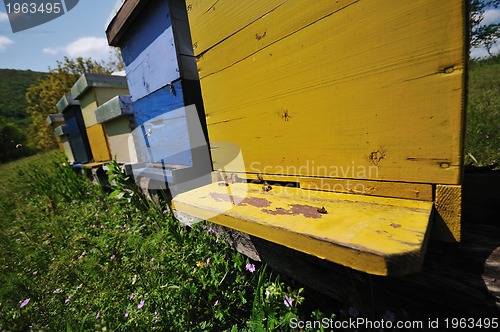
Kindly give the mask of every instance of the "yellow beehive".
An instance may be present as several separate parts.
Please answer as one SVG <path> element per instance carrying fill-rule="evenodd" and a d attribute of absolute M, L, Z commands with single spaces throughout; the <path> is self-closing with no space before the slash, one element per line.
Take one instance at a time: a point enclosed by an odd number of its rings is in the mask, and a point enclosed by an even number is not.
<path fill-rule="evenodd" d="M 201 84 L 214 169 L 222 179 L 254 179 L 260 184 L 214 184 L 180 195 L 173 200 L 177 210 L 255 235 L 354 268 L 379 275 L 396 275 L 419 271 L 425 250 L 432 207 L 436 210 L 436 229 L 441 239 L 460 241 L 460 202 L 463 144 L 467 20 L 464 0 L 451 1 L 447 0 L 398 1 L 396 5 L 382 0 L 296 1 L 264 0 L 239 2 L 227 0 L 187 0 L 188 15 Z M 268 184 L 272 181 L 295 186 L 286 190 Z M 239 149 L 241 158 L 234 160 L 235 148 Z"/>
<path fill-rule="evenodd" d="M 137 157 L 132 136 L 132 131 L 135 126 L 132 108 L 132 104 L 130 96 L 117 96 L 98 107 L 95 111 L 96 118 L 98 123 L 103 124 L 106 133 L 107 139 L 112 157 L 119 162 L 128 164 L 137 162 Z"/>
<path fill-rule="evenodd" d="M 125 77 L 119 76 L 86 73 L 82 75 L 72 88 L 71 92 L 73 99 L 79 100 L 88 138 L 92 153 L 94 162 L 103 162 L 111 160 L 111 155 L 108 144 L 103 125 L 97 122 L 95 112 L 96 108 L 118 95 L 128 94 L 127 82 Z"/>

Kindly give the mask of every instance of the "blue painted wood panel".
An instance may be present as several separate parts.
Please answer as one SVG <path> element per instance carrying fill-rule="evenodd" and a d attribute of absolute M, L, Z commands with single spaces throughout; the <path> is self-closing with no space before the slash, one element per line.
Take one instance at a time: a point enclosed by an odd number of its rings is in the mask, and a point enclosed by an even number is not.
<path fill-rule="evenodd" d="M 132 23 L 120 41 L 120 46 L 124 63 L 128 65 L 133 61 L 156 39 L 169 27 L 171 26 L 171 17 L 167 0 L 156 0 L 154 1 L 150 1 Z"/>
<path fill-rule="evenodd" d="M 162 0 L 149 2 L 127 31 L 120 41 L 120 46 L 125 65 L 132 102 L 138 100 L 151 93 L 181 78 L 197 80 L 198 76 L 196 61 L 193 55 L 187 19 L 185 11 L 185 5 L 182 0 Z"/>
<path fill-rule="evenodd" d="M 184 106 L 185 101 L 181 81 L 174 82 L 171 86 L 166 86 L 134 102 L 133 103 L 133 107 L 134 115 L 137 125 L 142 125 L 147 121 L 160 115 Z"/>
<path fill-rule="evenodd" d="M 159 89 L 176 80 L 180 77 L 180 71 L 175 47 L 173 47 L 174 41 L 171 26 L 152 42 L 144 52 L 139 55 L 136 59 L 126 66 L 127 78 L 132 98 L 135 101 Z"/>
<path fill-rule="evenodd" d="M 80 107 L 78 106 L 69 106 L 64 110 L 63 114 L 65 121 L 67 131 L 75 160 L 76 163 L 87 163 L 92 159 L 92 155 L 88 140 L 87 134 Z"/>

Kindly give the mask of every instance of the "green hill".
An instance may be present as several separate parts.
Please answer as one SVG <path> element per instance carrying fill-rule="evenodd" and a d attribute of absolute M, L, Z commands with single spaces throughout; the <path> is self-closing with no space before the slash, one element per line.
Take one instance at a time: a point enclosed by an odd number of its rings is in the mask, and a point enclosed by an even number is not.
<path fill-rule="evenodd" d="M 1 123 L 11 122 L 21 127 L 26 126 L 29 122 L 28 115 L 26 112 L 26 103 L 25 96 L 27 88 L 31 85 L 37 82 L 37 80 L 46 74 L 29 70 L 0 69 L 0 119 Z"/>

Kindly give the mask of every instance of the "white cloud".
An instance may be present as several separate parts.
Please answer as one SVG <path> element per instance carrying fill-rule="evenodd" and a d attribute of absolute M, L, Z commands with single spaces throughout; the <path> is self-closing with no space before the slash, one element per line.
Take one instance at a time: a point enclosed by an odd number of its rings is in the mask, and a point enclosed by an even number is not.
<path fill-rule="evenodd" d="M 4 51 L 10 45 L 14 43 L 11 39 L 5 36 L 0 35 L 0 52 Z"/>
<path fill-rule="evenodd" d="M 486 50 L 485 48 L 472 48 L 471 50 L 470 57 L 473 59 L 481 58 L 485 58 L 490 56 Z M 490 51 L 493 55 L 497 55 L 500 54 L 500 41 L 497 41 L 492 47 Z"/>
<path fill-rule="evenodd" d="M 500 23 L 500 9 L 487 9 L 484 14 L 484 18 L 481 24 L 487 25 L 489 24 Z"/>
<path fill-rule="evenodd" d="M 87 58 L 89 57 L 95 60 L 100 60 L 107 59 L 109 56 L 110 47 L 108 45 L 106 38 L 92 37 L 83 37 L 72 42 L 65 46 L 59 47 L 48 47 L 43 49 L 43 53 L 54 55 L 61 53 L 67 54 L 71 57 L 80 57 Z"/>
<path fill-rule="evenodd" d="M 43 49 L 43 53 L 44 53 L 48 54 L 53 55 L 57 54 L 61 52 L 64 52 L 64 48 L 54 48 L 48 47 Z"/>
<path fill-rule="evenodd" d="M 3 12 L 0 12 L 0 22 L 8 21 L 8 17 L 7 13 Z"/>

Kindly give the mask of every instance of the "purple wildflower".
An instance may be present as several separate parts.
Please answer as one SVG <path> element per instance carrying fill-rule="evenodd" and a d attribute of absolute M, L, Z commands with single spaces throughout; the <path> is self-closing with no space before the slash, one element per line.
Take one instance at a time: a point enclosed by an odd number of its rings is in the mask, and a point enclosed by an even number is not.
<path fill-rule="evenodd" d="M 285 295 L 284 299 L 284 303 L 286 307 L 291 307 L 293 302 L 293 300 L 290 296 L 286 295 Z"/>
<path fill-rule="evenodd" d="M 250 273 L 254 273 L 255 271 L 255 265 L 250 263 L 247 263 L 246 266 L 246 270 L 250 272 Z"/>
<path fill-rule="evenodd" d="M 127 317 L 128 317 L 130 312 L 129 309 L 127 309 L 124 316 Z"/>
<path fill-rule="evenodd" d="M 145 300 L 141 300 L 137 307 L 139 309 L 140 309 L 144 306 Z"/>
<path fill-rule="evenodd" d="M 26 306 L 30 301 L 30 298 L 25 299 L 22 303 L 21 302 L 20 308 L 22 308 Z"/>
<path fill-rule="evenodd" d="M 101 313 L 100 312 L 99 310 L 96 315 L 96 319 L 98 319 L 99 318 Z"/>
<path fill-rule="evenodd" d="M 72 295 L 71 294 L 67 296 L 69 297 L 65 300 L 65 304 L 67 304 L 69 302 L 72 297 Z"/>
<path fill-rule="evenodd" d="M 111 258 L 109 259 L 114 260 L 116 256 L 114 254 L 109 257 Z"/>

